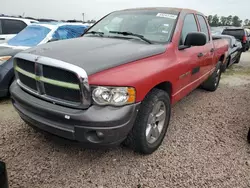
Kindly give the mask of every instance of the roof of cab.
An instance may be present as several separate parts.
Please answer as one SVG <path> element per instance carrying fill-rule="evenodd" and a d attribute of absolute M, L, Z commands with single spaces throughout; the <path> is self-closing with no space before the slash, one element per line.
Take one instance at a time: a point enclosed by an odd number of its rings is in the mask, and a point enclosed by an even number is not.
<path fill-rule="evenodd" d="M 170 7 L 141 7 L 143 8 L 139 8 L 125 9 L 120 11 L 135 11 L 137 10 L 148 11 L 146 10 L 151 11 L 149 10 L 154 11 L 161 11 L 175 13 L 177 14 L 181 12 L 189 12 L 203 14 L 195 10 L 189 9 L 178 8 Z"/>

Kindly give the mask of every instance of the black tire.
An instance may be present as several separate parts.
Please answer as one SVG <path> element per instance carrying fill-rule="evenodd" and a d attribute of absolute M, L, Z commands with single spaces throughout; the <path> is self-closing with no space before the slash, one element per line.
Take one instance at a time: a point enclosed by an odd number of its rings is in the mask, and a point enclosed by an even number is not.
<path fill-rule="evenodd" d="M 237 58 L 237 61 L 236 59 L 235 64 L 238 64 L 240 62 L 242 51 Z"/>
<path fill-rule="evenodd" d="M 231 57 L 229 56 L 227 60 L 226 59 L 226 63 L 227 69 L 230 65 Z"/>
<path fill-rule="evenodd" d="M 219 62 L 216 66 L 215 70 L 214 71 L 210 76 L 210 77 L 200 86 L 204 89 L 208 91 L 212 91 L 210 92 L 216 91 L 217 87 L 218 88 L 221 76 L 221 62 Z"/>
<path fill-rule="evenodd" d="M 164 91 L 159 89 L 152 89 L 148 94 L 142 102 L 134 125 L 132 129 L 124 143 L 127 146 L 131 148 L 135 151 L 144 154 L 150 154 L 157 150 L 158 148 L 161 144 L 165 136 L 169 123 L 171 112 L 171 105 L 170 98 L 167 92 Z M 160 102 L 161 103 L 163 102 L 165 106 L 166 112 L 165 121 L 162 130 L 159 135 L 158 139 L 156 139 L 154 143 L 150 143 L 147 141 L 146 134 L 146 130 L 148 123 L 149 117 L 153 110 L 154 106 L 155 105 Z"/>

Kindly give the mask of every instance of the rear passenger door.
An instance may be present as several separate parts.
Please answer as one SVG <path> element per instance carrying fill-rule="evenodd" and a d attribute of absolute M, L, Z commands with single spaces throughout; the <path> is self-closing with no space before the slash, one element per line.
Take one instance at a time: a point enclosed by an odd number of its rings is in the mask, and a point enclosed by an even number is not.
<path fill-rule="evenodd" d="M 202 55 L 200 63 L 200 68 L 201 76 L 203 76 L 207 75 L 214 66 L 213 59 L 214 50 L 213 45 L 212 38 L 211 40 L 209 31 L 208 27 L 208 24 L 205 18 L 201 15 L 197 15 L 197 19 L 199 23 L 200 28 L 200 32 L 206 33 L 207 41 L 206 45 L 200 47 Z"/>
<path fill-rule="evenodd" d="M 0 38 L 1 38 L 6 41 L 10 39 L 20 32 L 22 30 L 28 25 L 22 21 L 18 20 L 8 19 L 2 19 L 1 22 L 2 29 L 2 33 Z"/>

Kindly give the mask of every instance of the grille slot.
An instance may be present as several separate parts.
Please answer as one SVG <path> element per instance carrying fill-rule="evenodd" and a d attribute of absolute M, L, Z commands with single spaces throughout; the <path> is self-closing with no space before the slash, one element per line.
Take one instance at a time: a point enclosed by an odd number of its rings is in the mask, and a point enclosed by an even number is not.
<path fill-rule="evenodd" d="M 17 62 L 17 66 L 22 69 L 29 72 L 34 74 L 35 72 L 35 63 L 33 62 L 21 59 L 19 59 L 15 62 Z"/>
<path fill-rule="evenodd" d="M 19 80 L 24 84 L 30 88 L 35 91 L 37 91 L 36 80 L 27 76 L 22 74 L 23 73 L 18 73 Z"/>
<path fill-rule="evenodd" d="M 43 65 L 43 75 L 44 77 L 56 80 L 58 80 L 66 82 L 74 83 L 78 84 L 79 82 L 79 80 L 74 73 L 64 70 L 49 66 Z"/>
<path fill-rule="evenodd" d="M 54 86 L 56 85 L 46 84 L 46 83 L 44 84 L 45 90 L 46 95 L 56 98 L 68 101 L 77 102 L 79 103 L 80 101 L 80 94 L 79 90 L 70 89 L 62 87 Z"/>

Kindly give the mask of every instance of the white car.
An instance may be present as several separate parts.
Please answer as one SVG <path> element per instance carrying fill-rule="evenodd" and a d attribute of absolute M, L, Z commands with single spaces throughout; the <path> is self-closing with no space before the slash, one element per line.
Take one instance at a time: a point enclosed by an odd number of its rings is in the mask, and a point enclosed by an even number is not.
<path fill-rule="evenodd" d="M 0 43 L 3 43 L 7 41 L 12 38 L 21 31 L 27 26 L 33 23 L 38 23 L 38 21 L 34 20 L 20 18 L 6 17 L 0 17 Z"/>
<path fill-rule="evenodd" d="M 6 48 L 14 50 L 23 50 L 39 45 L 58 40 L 62 40 L 67 39 L 79 37 L 83 34 L 88 27 L 90 27 L 85 24 L 79 23 L 65 23 L 52 22 L 48 23 L 40 23 L 29 25 L 14 37 L 5 43 L 0 44 L 0 55 L 4 50 L 6 53 Z M 3 54 L 6 55 L 8 54 Z"/>

